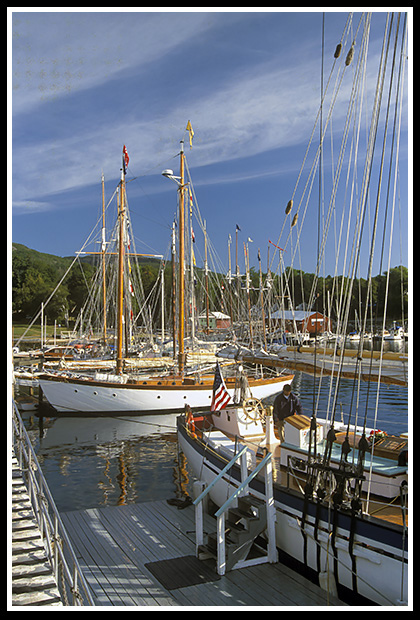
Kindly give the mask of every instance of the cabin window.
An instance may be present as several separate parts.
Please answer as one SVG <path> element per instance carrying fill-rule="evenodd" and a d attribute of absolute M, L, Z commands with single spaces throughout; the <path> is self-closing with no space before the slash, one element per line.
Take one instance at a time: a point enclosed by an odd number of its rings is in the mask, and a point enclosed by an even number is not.
<path fill-rule="evenodd" d="M 97 391 L 95 391 L 92 393 L 96 396 L 98 394 Z"/>

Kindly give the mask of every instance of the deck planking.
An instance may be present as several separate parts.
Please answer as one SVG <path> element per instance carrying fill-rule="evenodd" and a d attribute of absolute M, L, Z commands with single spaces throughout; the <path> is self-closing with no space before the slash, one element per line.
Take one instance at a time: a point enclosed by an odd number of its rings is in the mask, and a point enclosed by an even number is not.
<path fill-rule="evenodd" d="M 265 564 L 231 571 L 217 580 L 170 590 L 165 589 L 144 564 L 195 554 L 195 530 L 194 509 L 191 505 L 181 510 L 165 501 L 154 501 L 120 506 L 109 506 L 68 512 L 61 515 L 63 522 L 97 605 L 102 606 L 185 606 L 192 607 L 215 606 L 311 606 L 344 605 L 301 575 L 280 564 Z M 216 522 L 212 517 L 205 515 L 204 532 L 216 531 Z"/>

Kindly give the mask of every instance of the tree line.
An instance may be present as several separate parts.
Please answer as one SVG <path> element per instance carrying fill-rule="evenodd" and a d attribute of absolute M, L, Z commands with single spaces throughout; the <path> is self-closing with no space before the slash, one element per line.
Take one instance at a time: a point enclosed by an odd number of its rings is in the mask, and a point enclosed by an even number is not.
<path fill-rule="evenodd" d="M 13 243 L 12 262 L 12 316 L 14 322 L 26 322 L 36 315 L 41 305 L 50 295 L 73 261 L 73 257 L 60 257 L 35 251 L 21 244 Z M 45 309 L 45 313 L 49 323 L 56 321 L 64 325 L 74 320 L 85 303 L 88 286 L 94 277 L 96 269 L 93 259 L 86 258 L 76 262 Z M 289 302 L 295 307 L 308 302 L 314 279 L 314 274 L 288 268 L 283 276 L 289 285 L 285 288 L 277 274 L 273 279 L 271 303 L 279 305 L 283 301 L 289 308 Z M 400 320 L 407 317 L 408 307 L 408 270 L 404 265 L 390 269 L 387 304 L 387 319 Z M 222 274 L 209 273 L 209 310 L 222 310 L 229 314 L 228 294 L 229 288 L 226 278 Z M 385 272 L 373 278 L 369 305 L 375 317 L 383 317 L 387 276 Z M 316 292 L 318 296 L 318 310 L 328 312 L 328 293 L 340 291 L 342 284 L 346 285 L 341 276 L 335 280 L 329 275 L 324 278 L 320 277 L 317 282 Z M 155 286 L 161 263 L 154 259 L 143 259 L 139 267 L 145 298 Z M 351 296 L 350 320 L 356 311 L 360 317 L 366 308 L 367 281 L 362 278 L 354 280 Z M 250 301 L 254 306 L 259 304 L 259 273 L 251 267 L 250 276 Z M 205 292 L 202 270 L 198 269 L 195 290 L 199 312 L 205 308 Z M 169 315 L 171 305 L 172 275 L 169 262 L 164 273 L 166 310 Z M 156 325 L 160 324 L 160 309 L 158 303 L 152 312 Z M 336 308 L 334 300 L 330 300 L 329 312 L 332 319 L 336 318 Z M 235 282 L 231 291 L 236 294 Z M 265 273 L 262 281 L 267 282 Z"/>

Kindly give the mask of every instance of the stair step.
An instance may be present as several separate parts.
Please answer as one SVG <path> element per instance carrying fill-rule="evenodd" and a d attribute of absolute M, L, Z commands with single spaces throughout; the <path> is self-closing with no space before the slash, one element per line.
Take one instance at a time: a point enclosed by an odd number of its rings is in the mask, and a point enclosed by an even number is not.
<path fill-rule="evenodd" d="M 239 508 L 229 508 L 228 513 L 228 520 L 236 522 L 242 519 L 249 521 L 254 521 L 259 519 L 259 516 L 250 512 L 248 512 L 244 511 Z"/>
<path fill-rule="evenodd" d="M 241 504 L 244 508 L 247 507 L 260 507 L 264 505 L 265 505 L 265 501 L 247 494 L 246 496 L 242 496 L 238 497 L 238 506 L 241 507 Z"/>

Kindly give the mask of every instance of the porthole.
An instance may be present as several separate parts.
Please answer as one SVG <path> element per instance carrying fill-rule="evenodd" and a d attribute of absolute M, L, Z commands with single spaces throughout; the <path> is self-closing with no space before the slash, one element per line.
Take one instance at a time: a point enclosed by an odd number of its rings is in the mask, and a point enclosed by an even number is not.
<path fill-rule="evenodd" d="M 76 389 L 74 389 L 74 392 L 77 393 L 79 391 Z"/>
<path fill-rule="evenodd" d="M 99 392 L 95 391 L 92 393 L 96 396 L 98 393 Z"/>
<path fill-rule="evenodd" d="M 187 397 L 188 396 L 184 395 L 183 398 L 186 399 Z"/>
<path fill-rule="evenodd" d="M 118 395 L 115 393 L 113 393 L 112 396 L 115 397 Z"/>
<path fill-rule="evenodd" d="M 159 395 L 158 394 L 157 399 L 160 399 L 162 397 Z"/>

